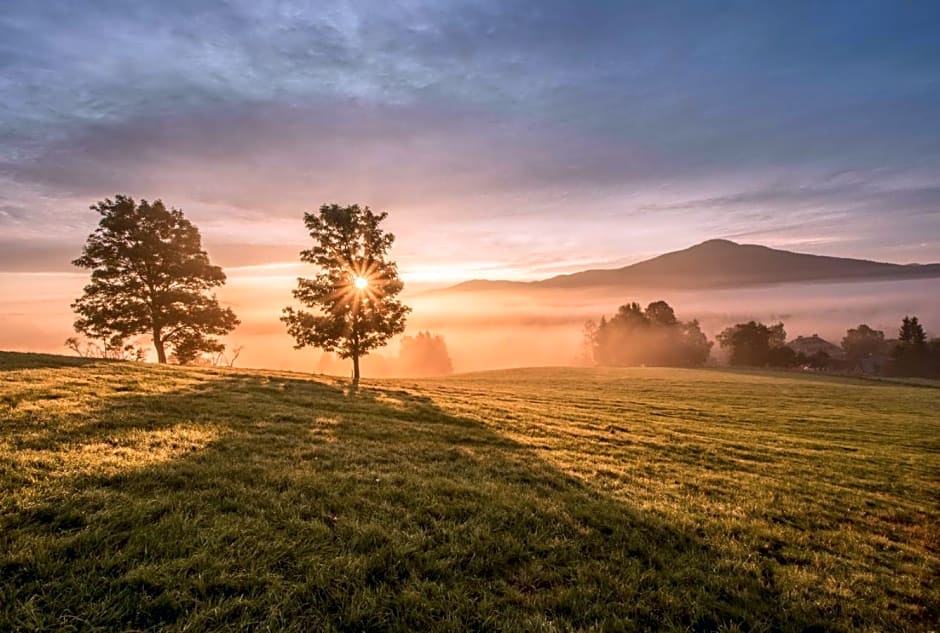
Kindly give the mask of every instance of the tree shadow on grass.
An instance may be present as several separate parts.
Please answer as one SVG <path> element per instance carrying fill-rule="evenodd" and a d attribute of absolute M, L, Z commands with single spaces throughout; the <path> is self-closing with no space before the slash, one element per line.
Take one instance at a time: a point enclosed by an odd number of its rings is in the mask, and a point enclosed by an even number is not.
<path fill-rule="evenodd" d="M 338 387 L 312 381 L 231 375 L 164 396 L 120 395 L 89 415 L 88 442 L 115 433 L 144 432 L 181 422 L 216 425 L 220 431 L 208 444 L 143 467 L 63 477 L 41 504 L 4 503 L 0 536 L 0 629 L 345 630 L 718 630 L 733 624 L 741 630 L 804 630 L 822 617 L 806 605 L 788 604 L 774 587 L 773 577 L 740 569 L 695 537 L 610 497 L 547 464 L 527 448 L 472 421 L 444 413 L 432 400 L 400 391 L 368 388 L 350 399 Z"/>

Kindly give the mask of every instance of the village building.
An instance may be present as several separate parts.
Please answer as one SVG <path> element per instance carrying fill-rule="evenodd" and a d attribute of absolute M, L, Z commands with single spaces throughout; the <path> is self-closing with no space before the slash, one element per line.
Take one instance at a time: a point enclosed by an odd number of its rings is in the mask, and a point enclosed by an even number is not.
<path fill-rule="evenodd" d="M 807 357 L 812 357 L 820 353 L 824 353 L 830 358 L 836 360 L 841 360 L 845 358 L 845 353 L 842 348 L 822 338 L 817 334 L 813 334 L 811 337 L 801 336 L 787 343 L 788 347 L 798 354 L 802 354 Z"/>

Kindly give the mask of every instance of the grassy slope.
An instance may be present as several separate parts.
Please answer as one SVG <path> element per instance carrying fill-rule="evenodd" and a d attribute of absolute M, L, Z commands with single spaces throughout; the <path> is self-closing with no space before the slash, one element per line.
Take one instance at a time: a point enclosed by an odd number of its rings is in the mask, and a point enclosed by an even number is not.
<path fill-rule="evenodd" d="M 833 379 L 674 370 L 528 370 L 460 376 L 440 381 L 374 381 L 352 400 L 332 380 L 279 373 L 197 370 L 0 353 L 0 629 L 355 630 L 395 629 L 480 630 L 717 630 L 930 630 L 938 619 L 940 390 Z"/>

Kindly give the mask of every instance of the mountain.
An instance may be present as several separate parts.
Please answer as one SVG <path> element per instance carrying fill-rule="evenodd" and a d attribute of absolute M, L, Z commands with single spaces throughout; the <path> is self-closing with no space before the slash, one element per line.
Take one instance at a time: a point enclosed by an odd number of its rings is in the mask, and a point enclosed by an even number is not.
<path fill-rule="evenodd" d="M 589 270 L 532 282 L 473 280 L 449 288 L 460 291 L 535 288 L 548 289 L 614 287 L 647 288 L 706 288 L 746 286 L 815 281 L 853 281 L 927 278 L 940 277 L 940 264 L 907 265 L 797 253 L 758 245 L 740 244 L 727 240 L 710 240 L 684 250 L 672 252 L 622 268 Z"/>

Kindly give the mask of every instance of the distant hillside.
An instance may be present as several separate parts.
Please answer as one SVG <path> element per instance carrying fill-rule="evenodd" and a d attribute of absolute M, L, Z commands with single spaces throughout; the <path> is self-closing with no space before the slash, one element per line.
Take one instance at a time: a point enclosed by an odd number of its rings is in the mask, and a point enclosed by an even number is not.
<path fill-rule="evenodd" d="M 527 287 L 538 288 L 643 287 L 674 288 L 729 287 L 812 281 L 906 279 L 940 277 L 940 264 L 918 265 L 904 265 L 863 260 L 813 255 L 780 250 L 758 245 L 740 244 L 726 240 L 710 240 L 684 250 L 669 253 L 632 265 L 616 269 L 599 269 L 558 276 L 536 282 L 520 282 L 476 280 L 454 286 L 451 290 L 492 290 Z"/>

